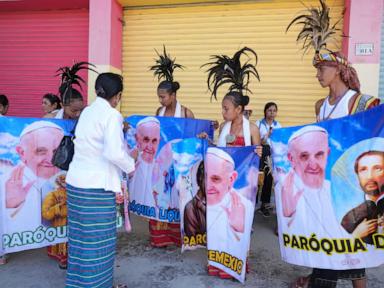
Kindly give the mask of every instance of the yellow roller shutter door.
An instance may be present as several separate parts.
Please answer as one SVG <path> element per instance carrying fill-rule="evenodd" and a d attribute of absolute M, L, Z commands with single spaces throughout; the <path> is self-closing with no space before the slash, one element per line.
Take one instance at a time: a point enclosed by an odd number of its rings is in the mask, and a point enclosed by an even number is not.
<path fill-rule="evenodd" d="M 222 120 L 221 113 L 221 99 L 227 90 L 221 89 L 219 101 L 210 101 L 206 83 L 207 75 L 200 66 L 208 61 L 210 55 L 217 54 L 231 55 L 240 48 L 247 46 L 255 50 L 259 57 L 258 69 L 261 79 L 260 83 L 254 80 L 251 85 L 252 94 L 249 109 L 253 110 L 252 121 L 262 116 L 264 104 L 269 101 L 275 101 L 279 106 L 278 120 L 285 126 L 314 122 L 314 104 L 316 100 L 327 95 L 327 90 L 321 88 L 315 77 L 315 70 L 312 66 L 312 51 L 304 57 L 296 44 L 297 28 L 291 32 L 285 33 L 286 26 L 303 7 L 300 1 L 274 1 L 250 3 L 238 1 L 238 4 L 183 5 L 143 8 L 128 8 L 124 10 L 123 55 L 123 63 L 124 89 L 121 110 L 124 115 L 139 114 L 153 115 L 159 105 L 156 93 L 157 81 L 149 70 L 149 66 L 153 65 L 156 55 L 154 49 L 161 51 L 164 43 L 172 57 L 176 57 L 177 62 L 185 66 L 185 70 L 177 70 L 174 76 L 181 86 L 177 96 L 180 102 L 191 109 L 198 118 Z M 333 19 L 339 18 L 343 9 L 343 0 L 331 1 Z M 318 1 L 305 1 L 306 4 L 318 5 Z"/>

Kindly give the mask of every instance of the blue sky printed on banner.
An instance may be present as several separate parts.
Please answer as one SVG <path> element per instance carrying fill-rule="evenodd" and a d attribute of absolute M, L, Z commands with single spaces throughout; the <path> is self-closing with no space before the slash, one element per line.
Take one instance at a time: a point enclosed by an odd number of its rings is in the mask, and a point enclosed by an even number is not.
<path fill-rule="evenodd" d="M 326 173 L 326 179 L 331 181 L 332 198 L 337 218 L 341 219 L 346 212 L 364 201 L 364 194 L 359 186 L 357 178 L 353 170 L 354 163 L 357 156 L 366 151 L 377 149 L 384 150 L 384 104 L 367 111 L 358 113 L 351 116 L 310 124 L 322 127 L 328 131 L 330 152 L 328 159 Z M 287 158 L 287 144 L 288 140 L 293 133 L 304 126 L 296 126 L 294 127 L 283 128 L 274 130 L 271 136 L 273 151 L 273 157 L 274 167 L 286 172 L 291 168 Z"/>
<path fill-rule="evenodd" d="M 175 170 L 175 174 L 176 180 L 179 175 L 184 175 L 188 174 L 191 168 L 196 164 L 203 160 L 204 160 L 204 156 L 208 146 L 208 142 L 204 139 L 193 138 L 189 138 L 176 143 L 172 144 L 172 148 L 174 164 L 176 169 Z"/>
<path fill-rule="evenodd" d="M 175 163 L 177 176 L 184 173 L 187 174 L 189 170 L 198 162 L 204 159 L 205 153 L 207 149 L 208 145 L 207 141 L 195 138 L 189 138 L 172 145 L 174 162 L 178 159 L 184 163 Z M 232 156 L 235 163 L 235 169 L 238 173 L 238 177 L 234 185 L 234 189 L 240 189 L 249 185 L 248 178 L 249 171 L 255 172 L 257 173 L 259 169 L 259 158 L 255 152 L 254 154 L 254 146 L 249 146 L 245 147 L 229 147 L 225 148 L 217 147 L 222 149 Z M 257 178 L 252 180 L 257 181 Z"/>
<path fill-rule="evenodd" d="M 10 117 L 0 117 L 0 165 L 16 165 L 19 160 L 19 156 L 16 152 L 15 148 L 19 142 L 19 136 L 23 129 L 30 124 L 37 121 L 45 121 L 52 122 L 63 128 L 65 134 L 69 135 L 73 128 L 75 121 L 71 120 L 51 119 L 32 118 Z"/>
<path fill-rule="evenodd" d="M 157 118 L 160 122 L 161 129 L 160 134 L 161 138 L 157 153 L 160 151 L 162 146 L 166 143 L 172 140 L 177 139 L 182 139 L 196 137 L 196 135 L 202 132 L 206 132 L 209 136 L 210 139 L 213 139 L 214 130 L 211 121 L 198 119 L 185 118 L 163 117 L 158 116 L 154 118 Z M 144 116 L 134 115 L 126 118 L 125 121 L 129 123 L 132 128 L 126 133 L 125 138 L 129 146 L 132 148 L 136 146 L 135 133 L 136 135 L 136 125 L 140 120 L 150 116 Z"/>
<path fill-rule="evenodd" d="M 244 147 L 227 147 L 225 148 L 221 147 L 217 147 L 227 152 L 233 159 L 235 163 L 235 169 L 238 173 L 238 177 L 234 184 L 234 189 L 241 189 L 249 184 L 247 179 L 248 173 L 252 168 L 258 171 L 259 169 L 259 158 L 255 152 L 254 153 L 255 147 L 253 146 L 248 146 Z"/>

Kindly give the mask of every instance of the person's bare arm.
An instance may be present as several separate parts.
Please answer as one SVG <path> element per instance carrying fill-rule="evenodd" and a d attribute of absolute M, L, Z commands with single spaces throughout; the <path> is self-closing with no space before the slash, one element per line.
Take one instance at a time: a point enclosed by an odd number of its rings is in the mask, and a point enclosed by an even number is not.
<path fill-rule="evenodd" d="M 260 133 L 259 129 L 254 123 L 250 123 L 251 140 L 252 145 L 260 145 L 261 143 L 260 137 Z"/>
<path fill-rule="evenodd" d="M 325 98 L 318 100 L 315 104 L 315 109 L 316 121 L 319 122 L 319 117 L 320 109 L 322 105 L 326 98 Z"/>
<path fill-rule="evenodd" d="M 194 119 L 195 118 L 193 112 L 189 109 L 185 107 L 185 112 L 186 118 L 193 118 Z"/>
<path fill-rule="evenodd" d="M 155 116 L 158 116 L 162 107 L 161 105 L 160 107 L 158 107 L 156 111 Z"/>

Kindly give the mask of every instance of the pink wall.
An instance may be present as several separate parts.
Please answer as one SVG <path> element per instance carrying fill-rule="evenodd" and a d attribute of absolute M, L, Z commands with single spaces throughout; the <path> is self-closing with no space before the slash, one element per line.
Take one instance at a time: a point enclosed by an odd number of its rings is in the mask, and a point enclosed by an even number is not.
<path fill-rule="evenodd" d="M 87 10 L 67 10 L 63 11 L 19 12 L 0 13 L 0 76 L 0 94 L 5 94 L 10 100 L 10 106 L 9 115 L 32 117 L 42 117 L 41 100 L 44 93 L 57 93 L 60 82 L 59 78 L 54 76 L 58 67 L 72 65 L 74 61 L 88 61 L 88 37 L 89 23 Z M 87 87 L 85 86 L 81 92 L 87 100 Z M 87 82 L 87 72 L 82 74 Z"/>
<path fill-rule="evenodd" d="M 380 63 L 380 51 L 381 29 L 381 23 L 383 15 L 383 0 L 345 0 L 346 13 L 344 19 L 344 34 L 350 37 L 344 39 L 343 44 L 343 53 L 348 56 L 349 61 L 353 63 Z M 374 48 L 373 55 L 365 56 L 355 56 L 355 47 L 357 43 L 373 43 Z"/>
<path fill-rule="evenodd" d="M 89 0 L 67 0 L 63 1 L 43 0 L 4 0 L 0 2 L 0 11 L 14 12 L 17 11 L 35 11 L 58 10 L 69 10 L 84 9 L 82 8 L 88 9 Z"/>
<path fill-rule="evenodd" d="M 111 65 L 118 69 L 122 69 L 122 43 L 123 27 L 122 23 L 123 19 L 123 11 L 121 6 L 116 0 L 112 0 L 111 19 L 111 56 L 110 61 Z"/>
<path fill-rule="evenodd" d="M 89 56 L 90 62 L 99 65 L 111 65 L 121 70 L 122 64 L 122 8 L 116 0 L 90 0 L 90 27 L 92 27 L 90 31 L 89 46 L 90 47 Z"/>

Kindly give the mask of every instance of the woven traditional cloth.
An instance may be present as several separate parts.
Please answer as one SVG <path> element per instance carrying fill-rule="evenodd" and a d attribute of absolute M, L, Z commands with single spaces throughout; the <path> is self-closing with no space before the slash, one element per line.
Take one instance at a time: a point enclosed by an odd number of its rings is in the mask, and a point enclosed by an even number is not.
<path fill-rule="evenodd" d="M 68 241 L 69 245 L 68 252 L 68 266 L 66 282 L 66 287 L 107 287 L 109 288 L 113 286 L 113 268 L 115 256 L 116 238 L 116 214 L 115 193 L 101 189 L 82 189 L 71 186 L 67 184 L 68 222 Z"/>
<path fill-rule="evenodd" d="M 170 223 L 162 222 L 154 220 L 149 220 L 149 228 L 151 245 L 155 247 L 163 247 L 171 245 L 181 246 L 181 240 L 180 223 Z"/>
<path fill-rule="evenodd" d="M 58 244 L 47 247 L 47 255 L 52 258 L 59 262 L 61 266 L 66 266 L 67 264 L 67 243 L 62 243 Z"/>
<path fill-rule="evenodd" d="M 343 65 L 347 67 L 349 66 L 349 64 L 347 60 L 345 58 L 334 55 L 336 54 L 330 53 L 326 53 L 320 54 L 315 54 L 315 55 L 313 59 L 313 65 L 316 66 L 321 63 L 324 62 L 335 62 L 335 63 Z"/>

